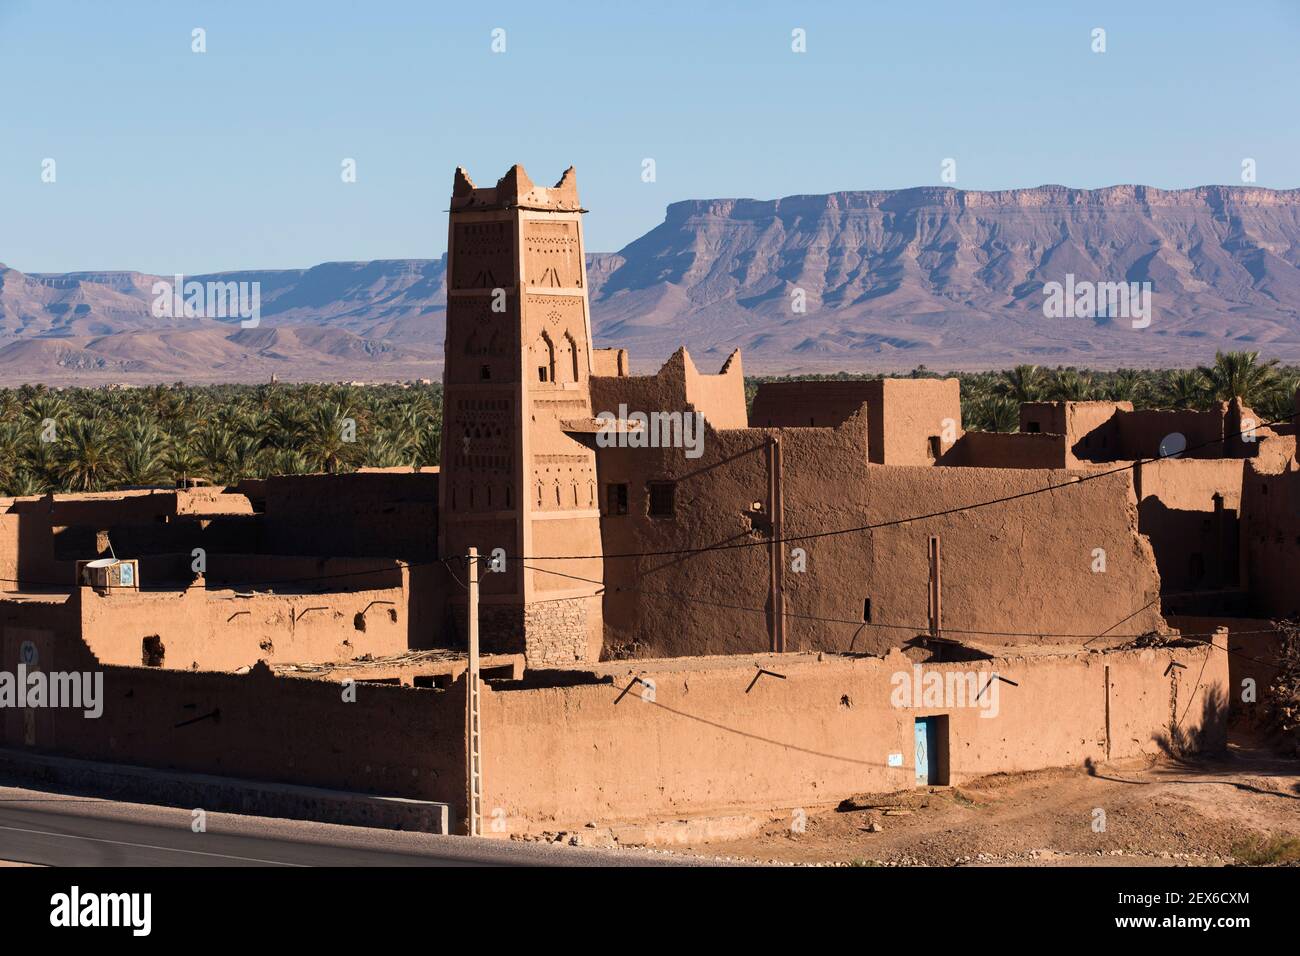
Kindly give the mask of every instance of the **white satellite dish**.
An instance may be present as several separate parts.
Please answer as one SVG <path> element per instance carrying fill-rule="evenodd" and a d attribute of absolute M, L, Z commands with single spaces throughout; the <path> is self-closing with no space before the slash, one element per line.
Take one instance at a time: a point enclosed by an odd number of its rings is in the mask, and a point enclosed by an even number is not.
<path fill-rule="evenodd" d="M 121 562 L 115 558 L 102 558 L 89 561 L 83 566 L 87 568 L 104 568 L 113 566 Z"/>
<path fill-rule="evenodd" d="M 1187 448 L 1187 439 L 1183 434 L 1175 432 L 1168 435 L 1161 441 L 1159 449 L 1159 456 L 1162 458 L 1175 458 L 1182 454 Z"/>

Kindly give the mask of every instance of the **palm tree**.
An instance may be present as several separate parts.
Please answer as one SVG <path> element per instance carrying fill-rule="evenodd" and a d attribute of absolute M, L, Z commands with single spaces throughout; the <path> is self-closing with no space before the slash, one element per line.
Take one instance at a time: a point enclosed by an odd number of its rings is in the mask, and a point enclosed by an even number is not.
<path fill-rule="evenodd" d="M 1300 377 L 1292 372 L 1284 375 L 1280 375 L 1276 384 L 1258 404 L 1252 407 L 1267 421 L 1276 423 L 1295 422 L 1297 413 L 1296 402 L 1297 391 L 1300 387 Z"/>
<path fill-rule="evenodd" d="M 441 420 L 435 425 L 430 425 L 423 428 L 420 433 L 415 451 L 415 464 L 420 467 L 426 467 L 439 466 L 441 462 Z"/>
<path fill-rule="evenodd" d="M 114 466 L 113 437 L 103 420 L 93 418 L 74 419 L 65 427 L 63 436 L 59 444 L 59 458 L 58 473 L 64 484 L 69 490 L 85 492 L 99 490 L 107 483 Z"/>
<path fill-rule="evenodd" d="M 1012 399 L 1015 403 L 1039 401 L 1042 397 L 1044 382 L 1044 373 L 1037 365 L 1021 364 L 1010 370 L 1003 370 L 1001 379 L 995 385 L 996 394 Z"/>
<path fill-rule="evenodd" d="M 336 402 L 316 407 L 309 418 L 303 451 L 308 458 L 318 463 L 323 470 L 331 474 L 350 464 L 360 456 L 356 438 L 362 429 L 351 406 Z"/>
<path fill-rule="evenodd" d="M 1052 376 L 1047 389 L 1048 398 L 1058 401 L 1083 401 L 1092 397 L 1093 384 L 1090 376 L 1086 373 L 1081 373 L 1072 368 L 1057 370 Z"/>
<path fill-rule="evenodd" d="M 233 484 L 244 478 L 257 477 L 261 475 L 260 459 L 262 451 L 261 439 L 255 435 L 237 434 L 231 444 L 230 466 L 225 478 L 226 484 Z"/>
<path fill-rule="evenodd" d="M 311 464 L 301 452 L 291 448 L 282 448 L 271 451 L 266 458 L 268 475 L 289 475 L 308 474 L 312 472 Z"/>
<path fill-rule="evenodd" d="M 1201 370 L 1177 370 L 1167 374 L 1158 389 L 1158 402 L 1163 408 L 1176 410 L 1187 409 L 1203 409 L 1207 401 L 1208 389 L 1206 378 Z"/>
<path fill-rule="evenodd" d="M 38 429 L 44 429 L 50 421 L 56 424 L 68 414 L 68 404 L 62 397 L 41 392 L 23 404 L 23 419 L 35 424 Z"/>
<path fill-rule="evenodd" d="M 1276 358 L 1263 363 L 1258 361 L 1258 352 L 1236 351 L 1224 353 L 1216 352 L 1214 365 L 1198 369 L 1207 381 L 1211 399 L 1215 401 L 1230 401 L 1235 398 L 1251 408 L 1258 401 L 1263 401 L 1270 390 L 1276 386 L 1278 377 L 1275 367 L 1279 362 Z"/>
<path fill-rule="evenodd" d="M 29 471 L 45 486 L 52 487 L 59 483 L 59 457 L 56 451 L 56 444 L 52 441 L 46 441 L 40 432 L 27 431 L 20 451 L 22 467 Z"/>
<path fill-rule="evenodd" d="M 167 473 L 163 457 L 167 444 L 166 437 L 152 421 L 138 420 L 127 423 L 121 434 L 119 475 L 126 485 L 147 486 L 156 484 L 164 480 Z"/>
<path fill-rule="evenodd" d="M 45 494 L 50 488 L 41 478 L 31 471 L 25 468 L 20 468 L 7 479 L 4 488 L 4 494 L 14 497 L 35 496 Z"/>
<path fill-rule="evenodd" d="M 200 472 L 210 483 L 217 484 L 226 483 L 233 470 L 236 434 L 229 426 L 219 421 L 211 421 L 195 438 L 193 449 L 200 465 Z"/>
<path fill-rule="evenodd" d="M 193 449 L 189 442 L 183 438 L 170 440 L 163 455 L 162 463 L 163 471 L 173 479 L 178 485 L 183 486 L 188 482 L 189 478 L 197 474 L 201 467 L 200 459 Z"/>
<path fill-rule="evenodd" d="M 22 459 L 22 449 L 26 438 L 20 426 L 16 422 L 6 421 L 0 422 L 0 473 L 11 476 L 18 468 Z"/>
<path fill-rule="evenodd" d="M 1101 390 L 1107 400 L 1119 402 L 1128 401 L 1137 404 L 1146 392 L 1146 380 L 1139 372 L 1123 368 L 1118 370 L 1104 383 Z"/>
<path fill-rule="evenodd" d="M 990 396 L 975 403 L 972 407 L 971 421 L 967 425 L 974 430 L 1009 433 L 1017 431 L 1019 424 L 1019 403 L 1009 397 Z"/>

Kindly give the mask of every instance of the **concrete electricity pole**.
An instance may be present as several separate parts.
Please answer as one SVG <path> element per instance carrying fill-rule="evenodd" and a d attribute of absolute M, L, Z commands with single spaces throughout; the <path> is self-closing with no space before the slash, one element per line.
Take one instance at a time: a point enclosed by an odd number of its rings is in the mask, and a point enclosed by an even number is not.
<path fill-rule="evenodd" d="M 771 531 L 769 546 L 770 647 L 773 652 L 782 653 L 786 652 L 784 569 L 786 550 L 783 541 L 783 514 L 782 451 L 778 436 L 770 436 L 766 448 L 768 483 L 768 500 L 767 504 Z"/>
<path fill-rule="evenodd" d="M 941 569 L 941 544 L 939 535 L 932 535 L 929 539 L 928 553 L 929 567 L 929 596 L 928 600 L 929 620 L 929 633 L 931 637 L 941 637 L 942 617 L 941 596 L 942 592 Z"/>
<path fill-rule="evenodd" d="M 472 837 L 481 836 L 482 810 L 482 783 L 479 690 L 479 565 L 477 547 L 469 547 L 468 552 L 467 610 L 468 626 L 468 665 L 466 673 L 467 689 L 466 732 L 467 781 L 467 834 Z"/>

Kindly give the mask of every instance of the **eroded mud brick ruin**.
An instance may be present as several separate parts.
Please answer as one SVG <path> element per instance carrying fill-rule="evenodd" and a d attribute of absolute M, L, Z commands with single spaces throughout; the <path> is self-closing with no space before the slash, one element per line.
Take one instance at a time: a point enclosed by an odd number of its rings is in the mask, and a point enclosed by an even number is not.
<path fill-rule="evenodd" d="M 4 709 L 0 745 L 10 750 L 444 802 L 462 819 L 466 809 L 466 552 L 480 552 L 484 802 L 512 834 L 585 823 L 833 803 L 849 794 L 957 782 L 980 775 L 1219 746 L 1240 679 L 1251 676 L 1251 644 L 1275 639 L 1267 619 L 1297 613 L 1300 494 L 1294 427 L 1252 428 L 1258 417 L 1235 401 L 1207 412 L 1136 411 L 1125 402 L 1026 403 L 1017 435 L 964 432 L 956 379 L 763 383 L 748 409 L 739 352 L 708 375 L 683 348 L 652 374 L 635 375 L 625 350 L 593 348 L 576 173 L 545 189 L 516 165 L 490 189 L 456 171 L 450 207 L 442 468 L 252 479 L 232 486 L 17 498 L 0 501 L 1 667 L 104 673 L 104 712 Z M 1186 439 L 1183 455 L 1161 457 L 1170 435 Z"/>

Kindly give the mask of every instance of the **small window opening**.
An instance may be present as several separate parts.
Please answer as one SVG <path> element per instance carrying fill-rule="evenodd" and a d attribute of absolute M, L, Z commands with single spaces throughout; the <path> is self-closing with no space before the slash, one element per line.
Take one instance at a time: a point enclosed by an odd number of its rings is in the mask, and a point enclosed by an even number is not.
<path fill-rule="evenodd" d="M 650 517 L 672 517 L 675 512 L 675 482 L 649 482 L 649 505 L 648 512 Z"/>

